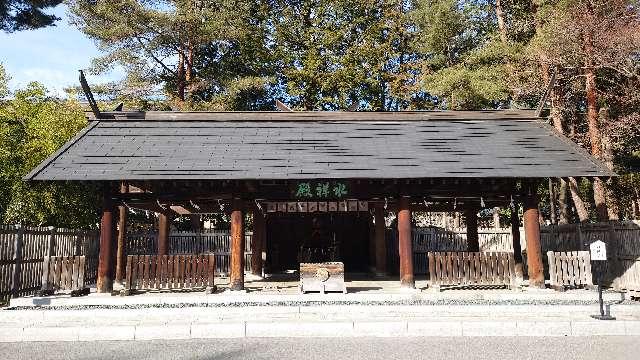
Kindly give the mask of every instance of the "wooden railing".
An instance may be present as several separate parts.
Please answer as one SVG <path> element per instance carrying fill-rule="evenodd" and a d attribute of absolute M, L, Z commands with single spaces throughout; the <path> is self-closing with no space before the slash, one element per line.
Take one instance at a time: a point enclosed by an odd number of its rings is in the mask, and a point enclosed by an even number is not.
<path fill-rule="evenodd" d="M 44 258 L 42 273 L 42 286 L 40 292 L 41 296 L 51 295 L 55 292 L 61 290 L 71 291 L 71 296 L 77 296 L 89 293 L 89 289 L 86 285 L 85 280 L 85 272 L 86 256 L 49 256 Z"/>
<path fill-rule="evenodd" d="M 590 255 L 589 251 L 558 252 L 548 251 L 547 255 L 549 267 L 550 283 L 553 288 L 559 290 L 564 290 L 565 288 L 590 287 L 593 285 L 591 268 Z"/>
<path fill-rule="evenodd" d="M 129 295 L 133 290 L 180 289 L 201 289 L 210 293 L 215 291 L 214 279 L 215 269 L 215 258 L 213 254 L 205 254 L 201 255 L 166 255 L 162 256 L 148 255 L 131 255 L 127 256 L 125 287 L 123 295 Z"/>
<path fill-rule="evenodd" d="M 491 285 L 513 287 L 516 283 L 513 253 L 505 252 L 429 252 L 427 255 L 428 260 L 430 285 L 435 288 L 439 288 L 447 286 Z"/>
<path fill-rule="evenodd" d="M 172 231 L 169 237 L 168 251 L 170 255 L 189 254 L 215 254 L 216 274 L 229 274 L 230 247 L 229 249 L 230 237 L 229 230 L 205 230 L 200 232 L 186 231 Z M 157 252 L 157 232 L 133 232 L 127 234 L 127 246 L 126 253 L 130 255 L 142 255 L 153 254 Z M 250 231 L 245 233 L 245 270 L 249 271 L 250 267 L 252 232 Z"/>

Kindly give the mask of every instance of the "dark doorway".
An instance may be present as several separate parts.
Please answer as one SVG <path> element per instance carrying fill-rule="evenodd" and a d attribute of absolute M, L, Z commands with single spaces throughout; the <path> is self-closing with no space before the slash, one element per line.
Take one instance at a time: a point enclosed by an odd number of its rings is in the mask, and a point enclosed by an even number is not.
<path fill-rule="evenodd" d="M 366 213 L 346 213 L 315 213 L 311 214 L 299 213 L 290 214 L 284 213 L 268 214 L 267 219 L 267 258 L 266 271 L 272 273 L 299 269 L 302 248 L 329 247 L 335 246 L 337 250 L 336 259 L 345 263 L 345 272 L 365 272 L 369 270 L 370 215 Z"/>

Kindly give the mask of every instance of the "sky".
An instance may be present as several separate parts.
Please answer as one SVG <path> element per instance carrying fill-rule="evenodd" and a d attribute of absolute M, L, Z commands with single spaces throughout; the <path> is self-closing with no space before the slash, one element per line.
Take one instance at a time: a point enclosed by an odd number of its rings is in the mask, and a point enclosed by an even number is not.
<path fill-rule="evenodd" d="M 0 31 L 0 61 L 11 78 L 9 85 L 11 90 L 21 88 L 33 81 L 37 81 L 45 85 L 53 96 L 65 96 L 63 88 L 78 85 L 78 69 L 87 69 L 90 65 L 91 59 L 102 55 L 94 42 L 68 23 L 68 18 L 66 14 L 66 6 L 61 5 L 49 12 L 61 18 L 55 26 L 37 30 L 16 32 L 8 34 Z M 98 76 L 86 76 L 89 84 L 120 80 L 124 74 L 120 71 L 115 70 L 110 73 Z"/>

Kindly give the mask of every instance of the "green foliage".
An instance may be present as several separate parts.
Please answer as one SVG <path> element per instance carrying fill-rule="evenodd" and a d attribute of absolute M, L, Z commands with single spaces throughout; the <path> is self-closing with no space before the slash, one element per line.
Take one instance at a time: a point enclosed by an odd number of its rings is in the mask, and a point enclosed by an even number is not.
<path fill-rule="evenodd" d="M 408 49 L 404 9 L 396 1 L 380 0 L 328 1 L 317 0 L 313 1 L 275 1 L 271 12 L 274 23 L 273 34 L 275 52 L 277 60 L 275 64 L 281 77 L 282 90 L 292 107 L 309 110 L 340 110 L 351 109 L 387 110 L 394 107 L 407 92 L 402 80 L 403 62 Z"/>
<path fill-rule="evenodd" d="M 267 52 L 264 45 L 266 39 L 262 31 L 266 28 L 261 2 L 228 0 L 212 2 L 188 0 L 147 1 L 140 0 L 74 0 L 69 2 L 73 23 L 90 38 L 96 40 L 105 55 L 94 60 L 92 70 L 98 74 L 118 66 L 125 68 L 127 75 L 120 88 L 140 98 L 155 99 L 165 95 L 172 108 L 231 109 L 230 103 L 246 109 L 261 108 L 260 100 L 265 94 L 265 86 L 269 81 L 269 73 L 265 68 Z"/>
<path fill-rule="evenodd" d="M 22 177 L 55 151 L 87 124 L 81 107 L 77 102 L 52 99 L 46 96 L 46 89 L 36 83 L 31 83 L 24 89 L 14 92 L 13 99 L 0 103 L 0 221 L 7 223 L 19 223 L 35 225 L 51 225 L 63 227 L 86 228 L 95 227 L 97 223 L 97 192 L 89 186 L 77 183 L 49 183 L 23 182 Z"/>
<path fill-rule="evenodd" d="M 424 89 L 435 97 L 439 107 L 450 109 L 480 109 L 500 107 L 508 107 L 512 93 L 507 81 L 522 48 L 515 44 L 503 44 L 495 35 L 495 28 L 488 5 L 482 1 L 426 0 L 417 2 L 417 7 L 410 15 L 418 28 L 413 41 L 414 48 L 421 54 L 422 73 L 421 82 Z"/>
<path fill-rule="evenodd" d="M 0 100 L 4 99 L 9 93 L 8 83 L 10 79 L 9 75 L 6 72 L 4 68 L 0 62 Z"/>
<path fill-rule="evenodd" d="M 45 13 L 45 9 L 54 7 L 62 3 L 62 0 L 4 0 L 0 2 L 0 30 L 7 32 L 36 29 L 53 25 L 55 21 L 60 20 L 56 16 Z"/>

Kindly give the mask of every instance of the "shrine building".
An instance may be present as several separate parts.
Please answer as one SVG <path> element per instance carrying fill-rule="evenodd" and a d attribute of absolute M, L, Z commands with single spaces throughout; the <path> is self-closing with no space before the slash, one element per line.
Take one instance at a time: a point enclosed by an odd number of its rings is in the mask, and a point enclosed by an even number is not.
<path fill-rule="evenodd" d="M 522 206 L 526 249 L 520 249 L 518 212 L 512 212 L 515 263 L 522 272 L 521 250 L 526 250 L 529 286 L 544 287 L 537 190 L 539 182 L 546 178 L 584 177 L 595 178 L 615 175 L 605 166 L 528 109 L 482 111 L 324 112 L 151 112 L 129 111 L 100 112 L 89 115 L 89 125 L 26 176 L 28 181 L 68 181 L 100 184 L 103 192 L 97 291 L 108 292 L 125 276 L 124 236 L 116 236 L 116 207 L 122 206 L 156 212 L 159 218 L 157 253 L 149 255 L 167 255 L 170 223 L 177 216 L 221 212 L 229 213 L 231 230 L 229 289 L 244 290 L 245 250 L 245 213 L 252 213 L 253 238 L 250 270 L 257 274 L 297 268 L 302 256 L 308 261 L 342 261 L 346 272 L 388 273 L 384 213 L 395 212 L 399 263 L 399 281 L 403 287 L 414 288 L 411 212 L 450 211 L 466 214 L 468 251 L 478 251 L 477 212 L 482 208 Z M 119 224 L 120 232 L 126 231 L 126 224 Z"/>

